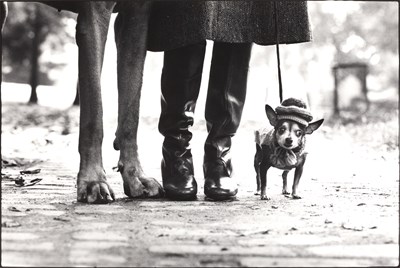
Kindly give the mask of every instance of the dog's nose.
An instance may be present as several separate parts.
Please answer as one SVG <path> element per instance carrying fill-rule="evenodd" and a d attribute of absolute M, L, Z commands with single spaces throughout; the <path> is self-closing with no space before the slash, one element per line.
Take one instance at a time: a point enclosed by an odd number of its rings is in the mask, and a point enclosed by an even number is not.
<path fill-rule="evenodd" d="M 285 141 L 285 142 L 287 145 L 291 145 L 293 142 L 292 138 L 288 137 L 290 138 L 286 138 Z"/>

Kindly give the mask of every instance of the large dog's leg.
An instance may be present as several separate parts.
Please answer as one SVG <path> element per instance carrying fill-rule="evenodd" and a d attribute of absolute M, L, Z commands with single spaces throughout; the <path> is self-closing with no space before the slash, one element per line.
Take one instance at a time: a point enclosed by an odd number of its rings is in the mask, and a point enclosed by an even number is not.
<path fill-rule="evenodd" d="M 149 11 L 150 11 L 150 1 L 128 1 L 124 2 L 120 2 L 119 12 L 115 24 L 115 35 L 117 47 L 118 87 L 118 125 L 116 133 L 116 138 L 114 142 L 114 148 L 120 150 L 120 158 L 118 164 L 123 180 L 125 194 L 130 197 L 155 197 L 163 195 L 163 190 L 160 184 L 153 178 L 146 177 L 142 169 L 139 159 L 138 153 L 137 136 L 139 117 L 139 110 L 143 71 L 146 54 L 146 47 Z"/>
<path fill-rule="evenodd" d="M 102 203 L 111 202 L 114 198 L 113 192 L 106 180 L 105 172 L 103 168 L 102 157 L 103 125 L 102 119 L 103 115 L 100 82 L 101 72 L 105 46 L 110 18 L 115 2 L 108 2 L 87 1 L 80 2 L 76 30 L 76 39 L 79 49 L 79 78 L 80 98 L 81 102 L 80 107 L 79 151 L 80 155 L 80 167 L 77 182 L 77 197 L 78 201 L 92 203 Z"/>

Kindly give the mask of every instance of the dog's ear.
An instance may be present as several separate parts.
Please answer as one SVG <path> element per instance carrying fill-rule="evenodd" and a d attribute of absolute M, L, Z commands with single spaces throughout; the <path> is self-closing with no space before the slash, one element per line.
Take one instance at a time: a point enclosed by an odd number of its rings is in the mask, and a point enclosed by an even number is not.
<path fill-rule="evenodd" d="M 305 134 L 311 134 L 321 126 L 324 120 L 325 119 L 321 119 L 319 120 L 309 124 L 306 128 L 305 130 Z"/>
<path fill-rule="evenodd" d="M 265 108 L 266 114 L 268 118 L 271 125 L 275 127 L 277 123 L 277 115 L 273 108 L 267 104 L 266 103 Z"/>

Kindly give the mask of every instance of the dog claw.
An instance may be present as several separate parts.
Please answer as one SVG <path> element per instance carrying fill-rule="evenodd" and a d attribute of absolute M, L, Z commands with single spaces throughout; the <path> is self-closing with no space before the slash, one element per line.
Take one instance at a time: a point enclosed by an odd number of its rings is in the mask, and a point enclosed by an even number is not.
<path fill-rule="evenodd" d="M 115 198 L 113 191 L 105 181 L 91 181 L 93 182 L 80 181 L 78 184 L 78 194 L 77 198 L 78 202 L 93 204 L 104 204 L 112 202 L 116 199 Z"/>
<path fill-rule="evenodd" d="M 131 180 L 136 182 L 124 182 L 123 184 L 124 192 L 128 197 L 133 198 L 140 198 L 145 196 L 145 188 L 137 179 L 135 180 Z"/>
<path fill-rule="evenodd" d="M 154 179 L 152 178 L 141 177 L 137 178 L 128 180 L 128 182 L 124 182 L 124 192 L 128 197 L 135 198 L 154 198 L 163 197 L 164 195 L 164 191 L 161 185 Z"/>
<path fill-rule="evenodd" d="M 142 184 L 144 185 L 146 193 L 147 194 L 146 197 L 154 198 L 163 197 L 165 194 L 164 190 L 160 183 L 156 180 L 153 178 L 140 177 L 139 179 Z"/>
<path fill-rule="evenodd" d="M 129 162 L 123 158 L 118 161 L 118 167 L 124 182 L 124 192 L 128 197 L 133 198 L 155 198 L 164 196 L 164 190 L 160 183 L 156 180 L 154 178 L 148 177 L 143 172 L 139 162 L 131 158 Z"/>

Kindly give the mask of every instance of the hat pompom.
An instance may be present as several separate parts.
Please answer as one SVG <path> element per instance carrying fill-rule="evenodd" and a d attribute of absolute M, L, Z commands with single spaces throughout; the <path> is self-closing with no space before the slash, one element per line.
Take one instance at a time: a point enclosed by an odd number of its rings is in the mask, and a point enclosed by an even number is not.
<path fill-rule="evenodd" d="M 296 107 L 307 109 L 307 105 L 306 104 L 303 100 L 294 98 L 289 98 L 285 100 L 280 104 L 283 106 L 298 106 Z"/>
<path fill-rule="evenodd" d="M 276 107 L 276 109 L 275 110 L 278 116 L 278 119 L 288 119 L 296 121 L 304 125 L 308 125 L 308 123 L 312 121 L 313 117 L 307 107 L 306 103 L 302 100 L 294 98 L 290 98 L 283 101 L 280 106 Z"/>

